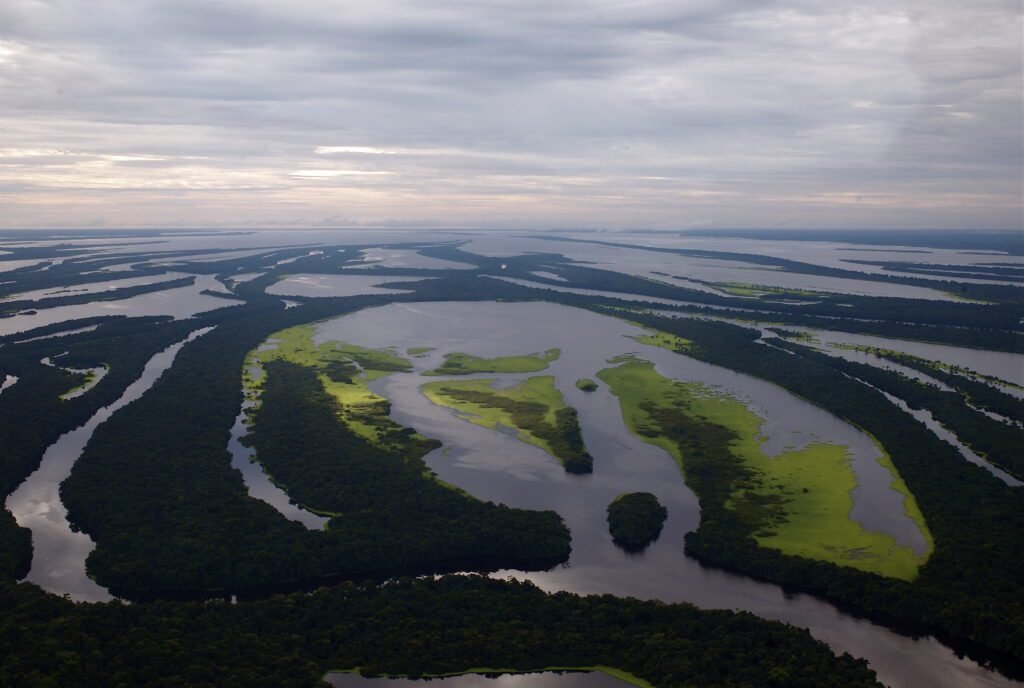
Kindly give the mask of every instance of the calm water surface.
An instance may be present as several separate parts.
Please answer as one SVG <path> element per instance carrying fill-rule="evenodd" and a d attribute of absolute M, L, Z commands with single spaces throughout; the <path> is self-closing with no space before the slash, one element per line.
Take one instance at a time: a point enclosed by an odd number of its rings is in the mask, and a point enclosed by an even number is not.
<path fill-rule="evenodd" d="M 806 595 L 787 595 L 778 587 L 702 566 L 684 554 L 682 536 L 699 524 L 699 506 L 668 453 L 634 438 L 624 427 L 618 403 L 605 386 L 590 395 L 575 389 L 574 381 L 606 367 L 607 356 L 632 350 L 653 361 L 663 374 L 717 385 L 739 394 L 768 418 L 762 430 L 768 451 L 803 445 L 820 437 L 847 444 L 856 452 L 873 445 L 859 431 L 774 386 L 626 339 L 638 330 L 618 320 L 552 304 L 427 303 L 370 309 L 321 324 L 315 341 L 343 340 L 374 348 L 432 346 L 438 350 L 413 361 L 417 372 L 393 375 L 374 382 L 373 388 L 392 402 L 392 417 L 445 444 L 426 458 L 429 465 L 442 478 L 482 498 L 517 507 L 558 510 L 573 533 L 573 551 L 568 565 L 540 574 L 505 571 L 495 575 L 530 579 L 546 590 L 613 594 L 692 603 L 702 607 L 740 609 L 807 628 L 835 649 L 866 658 L 890 686 L 1011 686 L 1011 682 L 955 654 L 933 638 L 911 639 L 864 620 L 845 615 L 831 605 Z M 547 453 L 501 433 L 454 419 L 452 412 L 429 403 L 417 388 L 428 379 L 418 373 L 438 365 L 444 353 L 457 350 L 483 356 L 520 354 L 554 347 L 563 348 L 562 358 L 541 374 L 553 374 L 567 402 L 577 408 L 584 437 L 595 460 L 593 475 L 570 476 Z M 670 512 L 660 539 L 639 555 L 630 555 L 615 547 L 606 529 L 605 507 L 619 493 L 640 490 L 654 493 Z M 888 497 L 888 479 L 880 483 L 862 482 L 857 504 L 872 504 L 872 515 L 885 514 L 875 525 L 912 541 L 916 529 Z M 878 466 L 867 452 L 858 465 L 858 482 L 877 480 L 865 467 Z M 522 375 L 486 375 L 477 377 L 521 380 Z"/>
<path fill-rule="evenodd" d="M 117 401 L 97 411 L 84 425 L 61 436 L 43 455 L 40 467 L 25 480 L 6 500 L 6 508 L 12 513 L 19 525 L 31 530 L 33 554 L 30 572 L 26 579 L 55 594 L 66 595 L 77 601 L 108 601 L 112 598 L 108 591 L 87 576 L 85 561 L 96 545 L 87 534 L 71 529 L 59 491 L 61 483 L 70 476 L 72 468 L 98 426 L 119 410 L 142 396 L 171 365 L 179 350 L 186 344 L 214 328 L 205 328 L 193 332 L 189 337 L 157 354 L 148 361 L 139 379 L 129 385 Z"/>

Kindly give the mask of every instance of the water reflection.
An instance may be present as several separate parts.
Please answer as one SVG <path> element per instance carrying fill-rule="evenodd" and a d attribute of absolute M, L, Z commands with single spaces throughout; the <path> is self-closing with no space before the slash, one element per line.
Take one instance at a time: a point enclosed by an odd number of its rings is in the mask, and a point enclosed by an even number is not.
<path fill-rule="evenodd" d="M 285 491 L 274 483 L 270 477 L 265 473 L 261 464 L 255 461 L 255 450 L 245 444 L 245 438 L 248 433 L 250 413 L 259 405 L 258 395 L 249 393 L 243 389 L 245 394 L 239 413 L 231 430 L 228 449 L 232 457 L 231 466 L 241 473 L 249 496 L 267 503 L 287 518 L 301 523 L 311 530 L 323 530 L 331 518 L 319 516 L 300 507 L 292 501 Z M 261 380 L 265 374 L 261 366 L 255 365 L 247 369 L 247 374 L 255 381 Z M 265 350 L 274 347 L 274 343 L 270 342 L 263 345 L 259 350 Z"/>
<path fill-rule="evenodd" d="M 281 296 L 326 297 L 340 297 L 373 294 L 393 294 L 408 293 L 410 290 L 383 288 L 379 288 L 383 285 L 398 282 L 415 282 L 424 278 L 410 277 L 388 277 L 364 275 L 308 274 L 289 276 L 266 289 L 266 293 Z"/>
<path fill-rule="evenodd" d="M 178 319 L 190 317 L 196 314 L 240 303 L 236 300 L 202 294 L 203 290 L 217 290 L 223 288 L 212 275 L 199 275 L 193 285 L 143 294 L 125 299 L 97 301 L 83 304 L 53 307 L 0 319 L 0 335 L 17 333 L 40 327 L 77 319 L 111 315 L 143 316 L 166 315 Z"/>
<path fill-rule="evenodd" d="M 82 426 L 63 435 L 45 451 L 40 465 L 6 501 L 6 508 L 12 513 L 19 525 L 31 530 L 33 551 L 31 569 L 26 579 L 55 594 L 66 595 L 77 601 L 106 601 L 112 599 L 108 591 L 87 576 L 85 563 L 95 544 L 87 534 L 72 529 L 59 493 L 60 484 L 66 479 L 97 427 L 119 410 L 142 396 L 170 366 L 178 352 L 186 344 L 214 328 L 203 328 L 192 333 L 184 340 L 153 356 L 147 363 L 139 379 L 128 386 L 116 402 L 99 410 Z"/>
<path fill-rule="evenodd" d="M 666 453 L 633 437 L 623 426 L 617 400 L 603 387 L 590 395 L 575 388 L 574 381 L 606 366 L 606 356 L 625 351 L 639 351 L 672 378 L 703 380 L 736 391 L 759 407 L 768 419 L 764 431 L 777 445 L 802 445 L 818 436 L 860 447 L 864 436 L 857 430 L 772 385 L 623 338 L 637 329 L 617 320 L 554 304 L 431 303 L 395 305 L 366 310 L 321 324 L 314 341 L 344 340 L 372 348 L 434 346 L 436 350 L 412 361 L 416 372 L 395 374 L 377 381 L 370 388 L 392 401 L 392 418 L 446 444 L 426 458 L 439 477 L 484 498 L 522 508 L 553 509 L 562 515 L 573 534 L 573 550 L 568 566 L 537 573 L 506 571 L 494 575 L 528 578 L 544 589 L 690 602 L 702 607 L 740 609 L 807 628 L 837 651 L 867 658 L 884 682 L 892 686 L 1007 686 L 1011 682 L 959 657 L 933 638 L 909 639 L 872 623 L 847 616 L 827 603 L 805 595 L 787 595 L 778 587 L 700 565 L 683 553 L 682 536 L 700 523 L 697 500 Z M 560 346 L 564 355 L 548 369 L 567 402 L 577 408 L 584 437 L 595 459 L 593 475 L 569 476 L 547 453 L 500 433 L 453 419 L 452 413 L 427 401 L 417 389 L 426 379 L 418 374 L 439 364 L 445 352 L 458 350 L 480 356 L 519 354 Z M 661 537 L 639 556 L 629 556 L 613 545 L 604 520 L 606 506 L 619 492 L 652 491 L 670 512 Z M 876 512 L 899 516 L 881 496 L 889 489 L 886 475 L 859 497 Z M 517 379 L 525 376 L 484 375 L 501 379 Z M 862 462 L 878 465 L 865 452 Z M 858 481 L 875 479 L 858 472 Z"/>

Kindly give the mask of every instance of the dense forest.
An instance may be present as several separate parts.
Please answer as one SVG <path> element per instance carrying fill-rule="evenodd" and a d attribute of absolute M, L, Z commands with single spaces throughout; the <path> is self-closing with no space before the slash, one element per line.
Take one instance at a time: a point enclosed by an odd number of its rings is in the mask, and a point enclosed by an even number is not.
<path fill-rule="evenodd" d="M 397 579 L 384 586 L 343 584 L 306 594 L 279 595 L 263 600 L 232 604 L 221 602 L 76 605 L 31 586 L 0 584 L 0 684 L 14 688 L 157 686 L 274 688 L 315 686 L 326 671 L 358 669 L 366 674 L 421 675 L 460 671 L 474 667 L 503 667 L 535 671 L 551 666 L 587 667 L 602 664 L 621 669 L 660 687 L 849 688 L 881 686 L 862 660 L 834 655 L 805 631 L 732 611 L 700 611 L 689 605 L 639 601 L 608 596 L 582 597 L 568 593 L 546 594 L 529 584 L 452 575 L 438 579 Z"/>
<path fill-rule="evenodd" d="M 648 493 L 627 493 L 619 496 L 609 505 L 607 518 L 610 534 L 617 545 L 631 551 L 639 551 L 656 540 L 667 517 L 667 510 L 660 504 L 655 495 Z"/>
<path fill-rule="evenodd" d="M 702 526 L 685 536 L 687 552 L 707 563 L 819 594 L 889 623 L 930 628 L 945 635 L 965 639 L 1018 658 L 1024 658 L 1024 585 L 1018 552 L 1024 551 L 1024 516 L 1020 494 L 977 466 L 968 463 L 952 446 L 940 440 L 914 418 L 896 408 L 877 390 L 852 378 L 832 373 L 837 360 L 790 343 L 787 351 L 757 343 L 757 332 L 725 323 L 637 314 L 631 320 L 692 340 L 686 355 L 769 380 L 865 429 L 882 443 L 922 510 L 935 541 L 935 551 L 914 582 L 909 584 L 824 563 L 784 555 L 756 546 L 749 527 L 733 515 L 723 511 L 712 484 L 701 498 Z M 735 479 L 727 472 L 711 470 L 700 477 L 724 485 Z"/>
<path fill-rule="evenodd" d="M 88 260 L 66 257 L 73 247 L 19 248 L 0 260 L 53 259 L 47 269 L 8 270 L 0 295 L 110 280 L 101 267 L 134 264 L 133 276 L 166 272 L 142 261 L 146 256 L 175 259 L 175 270 L 197 274 L 266 273 L 229 288 L 243 303 L 175 321 L 168 318 L 90 318 L 0 337 L 0 372 L 20 379 L 0 395 L 0 489 L 6 496 L 34 470 L 47 446 L 120 396 L 152 356 L 204 326 L 214 330 L 182 348 L 174 364 L 142 397 L 100 426 L 60 491 L 72 522 L 98 544 L 87 564 L 91 577 L 136 604 L 77 605 L 17 581 L 29 570 L 31 539 L 5 509 L 0 520 L 0 685 L 313 685 L 328 669 L 419 675 L 481 667 L 614 666 L 661 686 L 876 686 L 862 660 L 835 656 L 806 632 L 740 614 L 634 600 L 543 593 L 530 585 L 462 576 L 407 580 L 400 576 L 505 568 L 542 569 L 567 561 L 570 535 L 558 514 L 514 509 L 477 500 L 433 480 L 421 458 L 429 445 L 407 433 L 393 439 L 404 449 L 371 444 L 349 432 L 311 369 L 272 361 L 252 438 L 260 460 L 297 501 L 335 516 L 326 531 L 311 531 L 248 495 L 225 447 L 242 399 L 241 370 L 247 354 L 278 330 L 389 303 L 437 300 L 547 300 L 629 320 L 690 340 L 686 355 L 773 382 L 870 432 L 884 446 L 917 500 L 935 539 L 935 553 L 911 584 L 757 547 L 750 522 L 727 511 L 716 497 L 736 477 L 728 460 L 700 469 L 702 524 L 679 544 L 702 562 L 817 595 L 901 630 L 934 632 L 1005 664 L 1024 659 L 1024 515 L 1020 494 L 965 459 L 877 391 L 884 388 L 929 410 L 967 443 L 1012 471 L 1020 430 L 974 409 L 1019 419 L 1019 401 L 976 379 L 900 359 L 954 388 L 948 393 L 877 368 L 869 370 L 780 339 L 761 341 L 752 329 L 689 316 L 715 315 L 1009 351 L 1024 351 L 1019 287 L 971 284 L 963 294 L 991 304 L 815 295 L 783 304 L 771 297 L 733 298 L 589 267 L 550 252 L 489 259 L 450 245 L 408 244 L 424 254 L 473 264 L 466 271 L 370 268 L 359 274 L 403 277 L 409 293 L 294 300 L 292 309 L 263 290 L 289 274 L 339 274 L 363 246 L 312 256 L 307 245 L 271 249 L 254 256 L 190 262 L 188 257 L 217 250 L 139 253 L 118 251 Z M 38 364 L 41 357 L 62 355 L 61 365 L 83 368 L 106 364 L 110 371 L 88 394 L 62 402 L 58 396 L 82 382 L 82 376 Z M 483 277 L 497 273 L 537 283 L 692 302 L 673 305 L 530 288 Z M 729 441 L 728 433 L 709 425 L 682 429 L 677 440 L 687 450 L 715 451 Z M 759 264 L 833 276 L 847 272 L 764 258 Z M 936 281 L 882 274 L 873 280 L 944 289 Z M 561 418 L 555 432 L 573 446 L 569 418 Z M 644 306 L 680 313 L 677 319 L 641 312 Z M 539 269 L 562 277 L 565 283 L 532 274 Z M 353 369 L 335 366 L 331 375 L 352 375 Z M 238 604 L 216 601 L 237 592 Z"/>

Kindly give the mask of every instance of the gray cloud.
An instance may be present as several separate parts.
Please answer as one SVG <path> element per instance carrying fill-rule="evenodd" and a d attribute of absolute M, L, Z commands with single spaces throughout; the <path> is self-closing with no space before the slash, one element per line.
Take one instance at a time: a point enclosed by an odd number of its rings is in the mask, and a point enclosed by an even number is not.
<path fill-rule="evenodd" d="M 633 2 L 384 2 L 139 0 L 7 0 L 0 9 L 0 223 L 10 226 L 80 225 L 95 218 L 110 226 L 302 224 L 438 224 L 444 226 L 1020 226 L 1022 174 L 1021 11 L 1017 1 L 860 3 L 644 0 Z"/>

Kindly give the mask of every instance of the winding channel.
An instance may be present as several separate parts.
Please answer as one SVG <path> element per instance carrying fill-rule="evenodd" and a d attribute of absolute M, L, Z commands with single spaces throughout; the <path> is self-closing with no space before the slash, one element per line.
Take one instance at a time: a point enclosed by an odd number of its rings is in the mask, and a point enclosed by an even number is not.
<path fill-rule="evenodd" d="M 86 533 L 73 530 L 67 518 L 67 512 L 60 497 L 60 484 L 71 475 L 72 468 L 97 428 L 119 410 L 142 396 L 171 365 L 181 347 L 214 329 L 208 327 L 193 331 L 187 338 L 154 355 L 146 364 L 140 377 L 128 386 L 116 402 L 97 411 L 84 425 L 63 435 L 45 451 L 39 467 L 6 499 L 6 506 L 20 526 L 31 530 L 33 553 L 31 568 L 26 579 L 53 593 L 67 596 L 76 601 L 99 602 L 113 599 L 109 592 L 86 574 L 86 559 L 96 545 Z"/>

